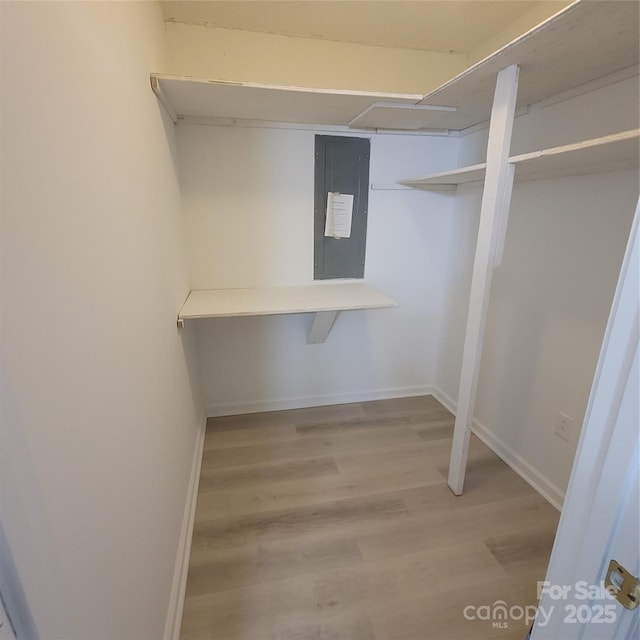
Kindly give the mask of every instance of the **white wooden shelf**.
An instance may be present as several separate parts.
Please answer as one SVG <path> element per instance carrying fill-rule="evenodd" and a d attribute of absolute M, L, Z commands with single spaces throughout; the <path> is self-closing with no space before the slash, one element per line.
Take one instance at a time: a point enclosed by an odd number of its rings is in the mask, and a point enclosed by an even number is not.
<path fill-rule="evenodd" d="M 160 74 L 151 74 L 152 88 L 175 122 L 183 118 L 206 118 L 307 124 L 348 126 L 350 122 L 379 103 L 391 103 L 397 105 L 414 105 L 422 99 L 422 94 L 393 94 L 324 89 L 319 89 L 249 83 L 236 83 Z"/>
<path fill-rule="evenodd" d="M 639 166 L 639 150 L 640 128 L 628 131 L 584 141 L 577 143 L 519 155 L 511 157 L 509 161 L 516 165 L 516 180 L 533 180 L 613 171 L 637 167 Z"/>
<path fill-rule="evenodd" d="M 479 164 L 443 172 L 441 172 L 422 177 L 399 180 L 398 184 L 404 186 L 427 190 L 445 190 L 454 191 L 458 185 L 472 183 L 481 183 L 484 181 L 486 169 L 486 163 Z"/>
<path fill-rule="evenodd" d="M 309 344 L 324 342 L 339 312 L 349 310 L 359 310 L 394 307 L 398 303 L 364 283 L 333 283 L 303 286 L 208 290 L 195 290 L 190 293 L 178 316 L 178 325 L 183 326 L 185 320 L 210 318 L 308 313 L 315 313 L 316 317 L 307 340 Z"/>
<path fill-rule="evenodd" d="M 519 88 L 516 104 L 517 110 L 580 87 L 585 92 L 622 78 L 637 75 L 640 55 L 638 43 L 639 2 L 597 2 L 583 1 L 572 4 L 427 95 L 419 104 L 435 106 L 455 106 L 455 111 L 432 112 L 431 127 L 460 130 L 488 121 L 490 116 L 496 76 L 499 71 L 512 65 L 518 65 L 520 69 Z M 619 73 L 618 77 L 607 77 Z"/>
<path fill-rule="evenodd" d="M 572 4 L 536 27 L 428 94 L 401 94 L 305 88 L 181 77 L 155 73 L 151 75 L 152 88 L 175 122 L 182 118 L 197 118 L 258 121 L 347 126 L 360 129 L 435 130 L 462 130 L 489 120 L 496 74 L 502 69 L 515 64 L 520 67 L 520 88 L 516 108 L 522 108 L 576 88 L 586 91 L 636 73 L 639 60 L 638 34 L 639 2 L 614 2 L 584 1 Z"/>
<path fill-rule="evenodd" d="M 522 181 L 581 175 L 639 167 L 640 146 L 640 128 L 629 131 L 588 140 L 577 143 L 528 153 L 510 157 L 509 162 L 515 165 L 515 181 Z M 482 183 L 485 177 L 486 163 L 475 165 L 414 179 L 400 180 L 399 184 L 425 190 L 455 190 L 460 184 Z"/>

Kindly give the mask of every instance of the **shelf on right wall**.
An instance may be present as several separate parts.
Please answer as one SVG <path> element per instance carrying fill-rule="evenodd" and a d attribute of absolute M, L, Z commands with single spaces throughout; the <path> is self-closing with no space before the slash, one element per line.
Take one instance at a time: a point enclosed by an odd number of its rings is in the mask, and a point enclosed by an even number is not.
<path fill-rule="evenodd" d="M 628 169 L 639 166 L 640 151 L 639 147 L 640 129 L 635 129 L 616 134 L 587 140 L 572 144 L 532 152 L 510 157 L 509 162 L 515 165 L 515 181 L 539 180 L 557 177 L 562 177 Z M 460 184 L 482 184 L 485 177 L 486 164 L 482 163 L 445 172 L 438 173 L 423 177 L 397 181 L 402 185 L 425 190 L 455 190 Z"/>

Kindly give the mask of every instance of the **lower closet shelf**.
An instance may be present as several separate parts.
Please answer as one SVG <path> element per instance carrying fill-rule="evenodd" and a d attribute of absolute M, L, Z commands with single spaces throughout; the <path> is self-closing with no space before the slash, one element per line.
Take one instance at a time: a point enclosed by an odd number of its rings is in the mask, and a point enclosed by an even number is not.
<path fill-rule="evenodd" d="M 364 283 L 338 283 L 336 284 L 317 284 L 305 286 L 275 287 L 244 289 L 193 290 L 190 294 L 178 315 L 178 326 L 182 327 L 185 320 L 208 318 L 307 313 L 316 313 L 315 318 L 307 340 L 308 345 L 324 342 L 337 316 L 340 311 L 395 307 L 398 303 Z"/>

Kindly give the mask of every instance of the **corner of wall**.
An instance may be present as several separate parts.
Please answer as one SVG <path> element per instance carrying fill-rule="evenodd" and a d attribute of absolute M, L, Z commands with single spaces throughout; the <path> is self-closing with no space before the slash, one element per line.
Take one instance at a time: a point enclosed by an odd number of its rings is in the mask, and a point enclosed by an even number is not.
<path fill-rule="evenodd" d="M 494 432 L 474 417 L 472 427 L 472 432 L 490 449 L 554 507 L 559 511 L 562 509 L 565 493 L 539 471 L 499 438 Z M 457 410 L 457 403 L 447 394 L 437 387 L 433 388 L 433 396 L 455 415 Z"/>
<path fill-rule="evenodd" d="M 0 593 L 2 601 L 0 607 L 4 604 L 6 613 L 9 617 L 10 623 L 18 639 L 38 640 L 39 636 L 17 570 L 14 564 L 11 551 L 4 529 L 0 514 Z"/>
<path fill-rule="evenodd" d="M 506 45 L 523 34 L 534 28 L 569 5 L 572 4 L 573 0 L 555 0 L 552 2 L 546 1 L 538 2 L 526 13 L 497 34 L 474 49 L 469 55 L 469 64 L 473 65 Z"/>
<path fill-rule="evenodd" d="M 374 46 L 312 38 L 280 35 L 174 22 L 167 22 L 165 26 L 166 49 L 168 53 L 166 73 L 226 81 L 247 82 L 293 86 L 398 93 L 425 93 L 439 86 L 465 69 L 468 62 L 466 55 Z"/>

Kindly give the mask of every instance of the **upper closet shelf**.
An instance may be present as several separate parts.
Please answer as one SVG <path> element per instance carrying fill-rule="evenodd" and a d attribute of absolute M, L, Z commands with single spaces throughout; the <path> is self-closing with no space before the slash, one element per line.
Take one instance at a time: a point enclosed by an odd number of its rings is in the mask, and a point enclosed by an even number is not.
<path fill-rule="evenodd" d="M 374 106 L 389 103 L 401 106 L 414 105 L 423 98 L 421 94 L 387 94 L 352 91 L 316 89 L 247 83 L 221 82 L 201 79 L 152 74 L 151 79 L 152 88 L 175 122 L 179 118 L 217 118 L 324 125 L 339 125 L 348 126 L 350 122 Z M 420 114 L 424 112 L 424 107 L 419 107 Z"/>
<path fill-rule="evenodd" d="M 520 69 L 516 108 L 522 108 L 578 88 L 589 90 L 637 74 L 639 61 L 638 30 L 640 2 L 603 2 L 582 0 L 571 5 L 425 96 L 420 104 L 435 106 L 456 106 L 455 112 L 432 112 L 431 127 L 460 130 L 488 121 L 490 116 L 497 73 L 510 65 L 519 65 Z M 616 72 L 617 76 L 605 78 Z"/>
<path fill-rule="evenodd" d="M 515 181 L 536 180 L 634 168 L 639 166 L 639 150 L 640 128 L 620 133 L 558 147 L 536 151 L 511 157 L 509 161 L 515 165 Z M 485 163 L 419 178 L 398 181 L 403 185 L 428 190 L 455 190 L 459 184 L 481 183 L 485 176 Z"/>
<path fill-rule="evenodd" d="M 397 306 L 397 302 L 363 283 L 329 283 L 304 286 L 209 290 L 195 290 L 190 293 L 178 316 L 178 325 L 183 326 L 185 320 L 209 318 L 307 313 L 315 313 L 316 315 L 307 340 L 309 344 L 324 342 L 339 311 L 371 309 Z"/>
<path fill-rule="evenodd" d="M 586 91 L 636 73 L 639 59 L 638 34 L 639 2 L 603 2 L 582 0 L 571 5 L 427 95 L 417 94 L 391 94 L 227 82 L 155 74 L 151 75 L 152 88 L 175 121 L 182 117 L 250 120 L 321 125 L 338 125 L 361 129 L 434 130 L 461 130 L 489 120 L 497 72 L 513 64 L 521 66 L 517 107 L 524 107 L 579 87 Z"/>

